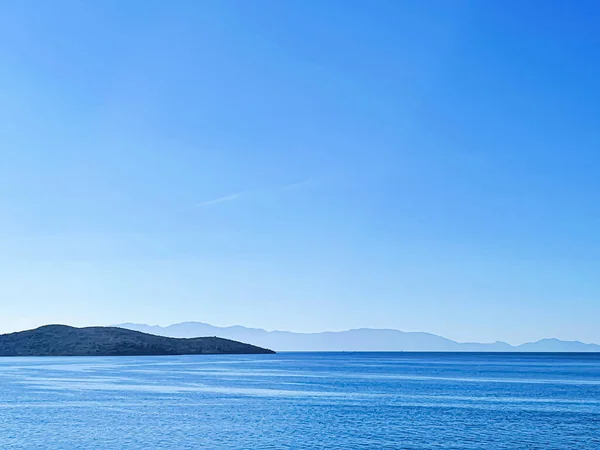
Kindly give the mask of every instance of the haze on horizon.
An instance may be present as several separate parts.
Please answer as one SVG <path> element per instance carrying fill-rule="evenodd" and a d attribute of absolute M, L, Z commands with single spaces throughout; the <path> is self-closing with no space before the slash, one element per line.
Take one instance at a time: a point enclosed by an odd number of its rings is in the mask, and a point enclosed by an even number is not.
<path fill-rule="evenodd" d="M 430 332 L 458 341 L 525 343 L 547 337 L 600 343 L 600 176 L 600 116 L 598 2 L 357 1 L 224 1 L 36 2 L 31 0 L 0 3 L 0 81 L 2 85 L 0 119 L 0 333 L 61 322 L 75 326 L 132 322 L 166 325 L 186 321 L 305 332 L 368 327 Z"/>

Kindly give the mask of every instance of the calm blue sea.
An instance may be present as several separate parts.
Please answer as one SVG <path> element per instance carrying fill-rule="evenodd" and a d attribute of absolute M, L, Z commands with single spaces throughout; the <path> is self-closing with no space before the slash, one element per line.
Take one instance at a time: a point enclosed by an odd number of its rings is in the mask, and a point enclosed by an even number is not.
<path fill-rule="evenodd" d="M 79 449 L 255 449 L 304 448 L 351 449 L 600 449 L 600 354 L 454 354 L 392 353 L 286 353 L 262 356 L 218 356 L 66 358 L 0 358 L 0 448 Z"/>

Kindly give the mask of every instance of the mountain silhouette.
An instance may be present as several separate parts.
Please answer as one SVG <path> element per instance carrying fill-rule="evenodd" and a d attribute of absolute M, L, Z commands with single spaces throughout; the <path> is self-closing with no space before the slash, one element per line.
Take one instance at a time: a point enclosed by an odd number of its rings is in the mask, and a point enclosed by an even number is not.
<path fill-rule="evenodd" d="M 391 329 L 376 329 L 362 328 L 338 332 L 298 333 L 286 331 L 269 331 L 241 326 L 217 327 L 202 322 L 184 322 L 163 327 L 154 325 L 124 323 L 116 326 L 158 335 L 183 338 L 207 336 L 217 336 L 238 341 L 247 342 L 260 347 L 271 348 L 277 351 L 402 351 L 499 352 L 600 352 L 600 345 L 583 343 L 578 341 L 563 341 L 556 339 L 543 339 L 535 342 L 514 346 L 504 342 L 486 343 L 460 343 L 434 334 L 423 332 L 407 332 Z"/>

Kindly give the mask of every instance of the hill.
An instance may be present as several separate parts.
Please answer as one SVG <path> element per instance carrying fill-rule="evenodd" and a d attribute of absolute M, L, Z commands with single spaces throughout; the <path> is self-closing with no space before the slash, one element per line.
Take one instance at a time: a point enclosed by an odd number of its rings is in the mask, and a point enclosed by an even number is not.
<path fill-rule="evenodd" d="M 406 332 L 390 329 L 370 329 L 366 328 L 335 332 L 307 333 L 297 333 L 285 331 L 269 331 L 241 326 L 217 327 L 202 322 L 185 322 L 164 327 L 129 323 L 119 324 L 120 327 L 173 337 L 189 337 L 205 335 L 215 335 L 251 343 L 263 347 L 272 348 L 278 351 L 450 351 L 459 352 L 463 351 L 476 352 L 600 352 L 600 345 L 588 344 L 576 341 L 561 341 L 557 339 L 544 339 L 536 342 L 513 346 L 505 342 L 485 343 L 461 343 L 434 334 L 422 332 Z"/>
<path fill-rule="evenodd" d="M 0 335 L 0 356 L 119 356 L 150 355 L 185 355 L 208 354 L 265 354 L 274 353 L 273 351 L 231 340 L 214 337 L 196 337 L 187 339 L 159 336 L 122 328 L 112 327 L 96 327 L 78 328 L 62 325 L 48 325 L 36 329 L 13 333 Z"/>

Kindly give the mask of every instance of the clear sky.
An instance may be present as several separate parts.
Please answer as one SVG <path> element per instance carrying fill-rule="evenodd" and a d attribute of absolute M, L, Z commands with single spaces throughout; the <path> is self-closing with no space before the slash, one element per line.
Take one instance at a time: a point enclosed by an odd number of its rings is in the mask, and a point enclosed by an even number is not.
<path fill-rule="evenodd" d="M 195 1 L 9 1 L 0 5 L 0 332 L 53 322 L 83 325 L 130 321 L 163 324 L 190 320 L 298 331 L 341 330 L 358 326 L 429 331 L 459 340 L 520 342 L 548 337 L 600 342 L 600 28 L 600 5 L 594 1 L 357 1 L 351 0 Z"/>

